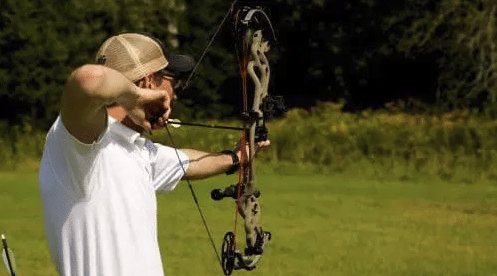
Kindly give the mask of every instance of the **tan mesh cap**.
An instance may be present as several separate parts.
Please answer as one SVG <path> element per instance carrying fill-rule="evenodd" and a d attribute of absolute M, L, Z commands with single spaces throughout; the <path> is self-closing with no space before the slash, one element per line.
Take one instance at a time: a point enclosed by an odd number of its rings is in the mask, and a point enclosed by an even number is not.
<path fill-rule="evenodd" d="M 96 57 L 96 62 L 116 70 L 120 72 L 129 79 L 134 82 L 150 74 L 166 68 L 171 73 L 178 75 L 192 70 L 194 66 L 194 62 L 193 58 L 187 55 L 182 55 L 174 54 L 167 50 L 160 41 L 146 35 L 134 33 L 126 33 L 113 36 L 106 40 L 100 48 Z"/>

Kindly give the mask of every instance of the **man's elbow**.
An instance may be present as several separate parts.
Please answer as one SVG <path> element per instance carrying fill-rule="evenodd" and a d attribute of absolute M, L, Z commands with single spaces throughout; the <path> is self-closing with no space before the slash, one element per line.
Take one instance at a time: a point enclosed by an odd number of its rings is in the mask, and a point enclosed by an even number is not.
<path fill-rule="evenodd" d="M 98 65 L 89 64 L 81 66 L 77 69 L 69 76 L 66 87 L 68 91 L 77 91 L 91 97 L 96 95 L 94 93 L 99 90 L 97 89 L 102 83 L 104 79 L 104 71 L 102 67 Z"/>

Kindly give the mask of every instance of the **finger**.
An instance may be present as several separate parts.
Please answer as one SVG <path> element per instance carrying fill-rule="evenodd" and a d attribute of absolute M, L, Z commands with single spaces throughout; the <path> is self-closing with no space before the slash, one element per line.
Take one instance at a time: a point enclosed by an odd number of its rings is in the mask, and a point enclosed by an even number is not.
<path fill-rule="evenodd" d="M 143 103 L 149 103 L 157 100 L 165 96 L 165 92 L 162 90 L 156 90 L 144 88 L 140 88 L 140 98 L 139 100 Z"/>
<path fill-rule="evenodd" d="M 265 140 L 267 141 L 260 142 L 260 147 L 268 147 L 270 144 L 270 140 Z"/>
<path fill-rule="evenodd" d="M 269 142 L 268 144 L 268 141 L 262 141 L 257 143 L 257 147 L 264 147 L 268 146 Z"/>
<path fill-rule="evenodd" d="M 166 110 L 170 108 L 171 98 L 166 92 L 163 102 L 163 106 L 165 110 L 166 108 Z"/>
<path fill-rule="evenodd" d="M 162 117 L 165 122 L 167 122 L 167 121 L 170 117 L 171 113 L 171 109 L 166 109 L 164 114 L 163 117 Z"/>
<path fill-rule="evenodd" d="M 260 151 L 260 149 L 268 147 L 270 145 L 270 141 L 268 140 L 262 142 L 258 142 L 256 148 L 256 152 Z"/>
<path fill-rule="evenodd" d="M 168 95 L 164 101 L 164 108 L 165 112 L 164 116 L 163 116 L 166 121 L 170 116 L 172 111 L 172 100 Z"/>
<path fill-rule="evenodd" d="M 144 122 L 143 126 L 146 132 L 150 134 L 152 129 L 152 127 L 149 121 L 144 121 Z"/>
<path fill-rule="evenodd" d="M 147 91 L 146 95 L 148 96 L 148 99 L 152 101 L 160 99 L 169 98 L 167 91 L 163 90 L 156 90 L 150 89 L 150 91 Z"/>

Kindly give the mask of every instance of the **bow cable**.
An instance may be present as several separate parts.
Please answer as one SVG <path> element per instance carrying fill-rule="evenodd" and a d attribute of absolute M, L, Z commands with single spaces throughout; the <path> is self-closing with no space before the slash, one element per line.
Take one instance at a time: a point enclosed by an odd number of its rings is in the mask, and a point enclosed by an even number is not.
<path fill-rule="evenodd" d="M 186 90 L 189 85 L 191 79 L 195 73 L 200 63 L 203 59 L 214 40 L 217 35 L 229 16 L 231 15 L 238 0 L 234 0 L 230 6 L 228 11 L 212 36 L 210 40 L 207 44 L 198 60 L 184 84 L 181 88 L 182 91 Z M 205 217 L 201 208 L 199 204 L 197 195 L 194 188 L 189 179 L 186 179 L 187 183 L 192 195 L 194 201 L 196 205 L 207 233 L 212 246 L 215 252 L 218 262 L 222 268 L 222 262 L 217 248 L 215 244 L 211 233 L 208 227 Z M 174 149 L 183 173 L 186 174 L 186 171 L 179 155 L 178 149 L 169 129 L 166 123 L 165 128 L 167 132 Z"/>
<path fill-rule="evenodd" d="M 197 196 L 193 186 L 188 178 L 186 180 L 189 188 L 200 215 L 203 223 L 208 235 L 210 241 L 212 245 L 219 263 L 222 267 L 221 259 L 211 233 L 207 225 L 205 217 L 201 208 L 199 204 Z M 175 152 L 184 175 L 186 175 L 186 171 L 179 155 L 178 149 L 171 134 L 167 124 L 166 123 L 165 128 L 168 134 L 170 140 L 173 145 Z"/>
<path fill-rule="evenodd" d="M 182 91 L 185 91 L 188 87 L 191 79 L 195 73 L 197 69 L 213 42 L 214 42 L 215 38 L 219 32 L 229 16 L 231 15 L 238 0 L 234 0 L 231 4 L 229 9 L 226 13 L 223 19 L 212 36 L 210 40 L 205 47 L 202 53 L 194 67 L 192 71 L 189 75 L 183 86 L 181 88 Z"/>

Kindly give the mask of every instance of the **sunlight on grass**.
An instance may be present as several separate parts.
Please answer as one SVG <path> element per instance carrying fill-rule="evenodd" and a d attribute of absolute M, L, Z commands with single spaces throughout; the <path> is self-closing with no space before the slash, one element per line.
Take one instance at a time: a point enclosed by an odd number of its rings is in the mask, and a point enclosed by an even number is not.
<path fill-rule="evenodd" d="M 261 188 L 262 220 L 263 227 L 272 232 L 273 238 L 258 268 L 248 274 L 255 276 L 261 275 L 497 275 L 497 262 L 495 258 L 497 219 L 497 187 L 486 185 L 458 185 L 441 182 L 419 183 L 367 181 L 336 176 L 332 177 L 319 175 L 289 176 L 262 174 L 258 179 Z M 49 256 L 42 225 L 41 204 L 38 192 L 36 173 L 18 173 L 0 173 L 0 232 L 5 232 L 17 257 L 20 275 L 56 275 Z M 222 275 L 220 268 L 186 184 L 182 183 L 173 193 L 158 195 L 159 217 L 159 239 L 166 275 Z M 211 188 L 222 188 L 237 181 L 234 177 L 220 177 L 210 180 L 193 182 L 218 250 L 224 233 L 233 229 L 234 206 L 232 199 L 214 203 L 209 196 Z M 238 231 L 243 232 L 242 225 L 238 225 Z M 248 272 L 234 272 L 241 275 Z M 239 243 L 244 243 L 241 236 Z"/>

